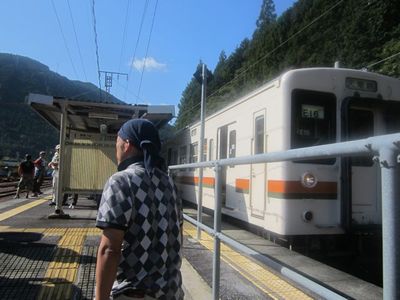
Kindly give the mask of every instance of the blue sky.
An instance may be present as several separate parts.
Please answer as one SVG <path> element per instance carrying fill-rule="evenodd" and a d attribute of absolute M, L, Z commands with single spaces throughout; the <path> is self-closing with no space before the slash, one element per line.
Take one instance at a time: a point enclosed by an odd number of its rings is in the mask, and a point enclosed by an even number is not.
<path fill-rule="evenodd" d="M 243 39 L 252 36 L 263 0 L 157 0 L 94 0 L 100 69 L 104 70 L 129 74 L 129 80 L 122 76 L 118 79 L 114 77 L 111 93 L 127 103 L 164 104 L 178 105 L 182 94 L 200 60 L 206 63 L 209 69 L 213 70 L 218 60 L 219 54 L 223 50 L 229 55 L 240 43 Z M 27 56 L 48 65 L 50 69 L 70 79 L 90 82 L 98 86 L 99 82 L 98 78 L 92 7 L 93 0 L 0 0 L 0 52 Z M 294 4 L 294 0 L 275 0 L 276 13 L 279 15 Z M 151 37 L 146 59 L 146 51 L 150 34 L 154 11 L 155 15 Z M 101 85 L 104 90 L 104 74 L 102 74 Z M 143 62 L 146 62 L 141 84 Z M 138 30 L 143 23 L 140 37 Z"/>

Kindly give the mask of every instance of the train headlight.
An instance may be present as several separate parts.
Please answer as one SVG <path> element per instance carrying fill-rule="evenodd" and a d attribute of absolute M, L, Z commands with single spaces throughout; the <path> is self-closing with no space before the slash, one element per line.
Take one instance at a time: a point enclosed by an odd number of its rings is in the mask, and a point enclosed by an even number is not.
<path fill-rule="evenodd" d="M 313 218 L 313 213 L 310 211 L 304 211 L 302 215 L 303 221 L 308 222 L 310 222 Z"/>
<path fill-rule="evenodd" d="M 310 172 L 306 172 L 302 175 L 301 180 L 301 182 L 304 187 L 308 188 L 312 188 L 316 186 L 318 181 L 316 177 Z"/>

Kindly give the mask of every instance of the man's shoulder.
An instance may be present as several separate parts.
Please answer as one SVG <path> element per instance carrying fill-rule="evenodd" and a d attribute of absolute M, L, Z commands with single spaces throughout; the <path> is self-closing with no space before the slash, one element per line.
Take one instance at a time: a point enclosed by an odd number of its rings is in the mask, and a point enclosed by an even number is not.
<path fill-rule="evenodd" d="M 145 171 L 141 165 L 131 165 L 126 169 L 115 173 L 110 177 L 110 181 L 113 182 L 124 182 L 128 180 L 131 181 L 132 178 L 143 178 L 145 175 Z"/>

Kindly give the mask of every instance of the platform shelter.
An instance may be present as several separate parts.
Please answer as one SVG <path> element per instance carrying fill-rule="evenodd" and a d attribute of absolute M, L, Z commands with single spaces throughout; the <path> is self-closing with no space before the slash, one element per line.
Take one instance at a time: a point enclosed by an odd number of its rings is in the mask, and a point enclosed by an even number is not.
<path fill-rule="evenodd" d="M 117 132 L 123 123 L 130 119 L 142 118 L 150 120 L 159 129 L 171 120 L 175 113 L 173 105 L 151 105 L 137 104 L 133 105 L 122 103 L 110 103 L 84 100 L 80 100 L 36 94 L 28 94 L 26 101 L 31 108 L 60 132 L 60 150 L 59 187 L 56 196 L 56 204 L 55 216 L 65 217 L 61 204 L 64 193 L 70 194 L 89 195 L 96 197 L 100 195 L 106 181 L 117 169 L 115 157 L 115 141 Z"/>

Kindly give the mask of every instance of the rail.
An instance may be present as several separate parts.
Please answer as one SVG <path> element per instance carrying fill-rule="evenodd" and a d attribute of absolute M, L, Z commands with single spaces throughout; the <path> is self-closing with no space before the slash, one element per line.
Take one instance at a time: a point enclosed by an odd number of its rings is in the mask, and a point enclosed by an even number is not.
<path fill-rule="evenodd" d="M 400 299 L 400 241 L 398 237 L 400 233 L 400 202 L 395 200 L 400 198 L 399 172 L 400 154 L 400 133 L 378 136 L 360 140 L 295 149 L 279 152 L 275 152 L 218 160 L 170 166 L 169 171 L 191 168 L 214 168 L 215 174 L 215 195 L 214 228 L 212 229 L 184 214 L 185 219 L 208 232 L 214 236 L 213 273 L 213 281 L 212 285 L 213 299 L 219 299 L 220 263 L 220 241 L 222 240 L 234 248 L 247 252 L 252 250 L 232 240 L 221 233 L 221 166 L 227 166 L 307 159 L 315 159 L 337 157 L 346 157 L 366 154 L 373 155 L 373 160 L 380 164 L 381 170 L 382 202 L 382 228 L 383 250 L 383 299 Z M 277 267 L 275 263 L 268 263 L 272 268 L 280 270 L 282 274 L 326 299 L 345 299 L 341 293 L 330 289 L 314 282 L 302 274 L 293 270 L 287 270 L 281 266 Z M 197 210 L 202 211 L 200 204 Z"/>
<path fill-rule="evenodd" d="M 0 183 L 0 198 L 4 198 L 10 196 L 15 195 L 16 193 L 17 188 L 18 184 L 19 181 L 10 181 L 8 182 L 4 182 Z M 46 178 L 43 182 L 41 187 L 44 188 L 48 188 L 52 186 L 52 184 L 51 179 Z M 24 189 L 20 191 L 22 193 L 27 191 Z"/>

